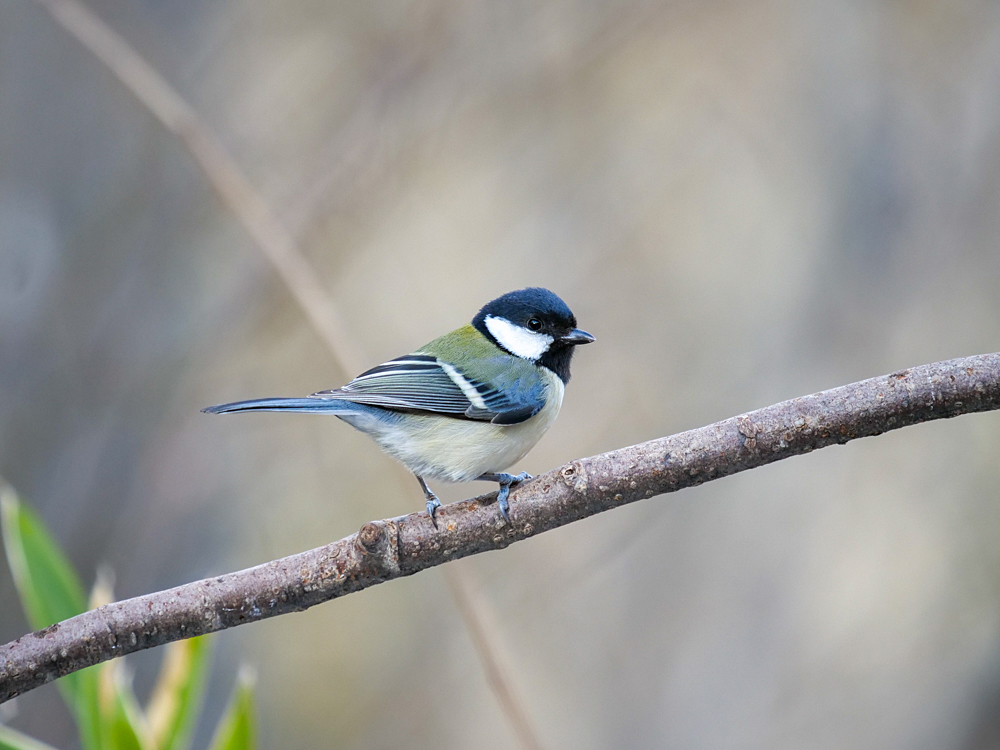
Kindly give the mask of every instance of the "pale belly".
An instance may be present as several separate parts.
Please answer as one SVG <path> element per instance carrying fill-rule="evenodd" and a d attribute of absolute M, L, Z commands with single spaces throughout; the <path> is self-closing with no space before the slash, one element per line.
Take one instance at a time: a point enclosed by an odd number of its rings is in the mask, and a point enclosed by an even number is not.
<path fill-rule="evenodd" d="M 546 372 L 549 394 L 546 406 L 530 419 L 519 424 L 505 426 L 459 419 L 439 418 L 412 415 L 406 422 L 406 428 L 390 430 L 371 435 L 385 451 L 398 460 L 414 473 L 425 478 L 454 482 L 472 481 L 484 473 L 499 473 L 510 467 L 525 456 L 537 443 L 553 423 L 560 409 L 564 391 L 564 383 L 554 374 Z"/>

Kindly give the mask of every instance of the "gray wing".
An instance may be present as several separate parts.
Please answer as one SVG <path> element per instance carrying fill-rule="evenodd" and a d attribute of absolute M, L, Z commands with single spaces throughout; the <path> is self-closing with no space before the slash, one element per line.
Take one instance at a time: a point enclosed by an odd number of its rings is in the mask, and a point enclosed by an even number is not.
<path fill-rule="evenodd" d="M 380 407 L 396 411 L 438 414 L 503 425 L 522 422 L 534 415 L 544 406 L 544 394 L 539 386 L 511 396 L 465 376 L 453 366 L 429 355 L 411 354 L 380 365 L 363 373 L 342 388 L 314 393 L 313 398 L 341 400 Z"/>

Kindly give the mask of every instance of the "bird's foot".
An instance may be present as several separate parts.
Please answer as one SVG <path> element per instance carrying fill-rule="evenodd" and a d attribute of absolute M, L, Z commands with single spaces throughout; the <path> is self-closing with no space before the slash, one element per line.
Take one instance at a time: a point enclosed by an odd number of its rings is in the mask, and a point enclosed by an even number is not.
<path fill-rule="evenodd" d="M 511 486 L 531 479 L 533 477 L 526 472 L 521 472 L 519 475 L 513 475 L 508 473 L 486 474 L 481 475 L 478 479 L 485 481 L 496 481 L 500 485 L 497 498 L 498 507 L 502 518 L 507 524 L 511 524 L 509 516 L 509 505 L 508 498 Z"/>
<path fill-rule="evenodd" d="M 434 492 L 430 489 L 422 477 L 415 475 L 425 495 L 427 511 L 433 524 L 437 529 L 436 516 L 436 510 L 441 506 L 441 502 Z"/>
<path fill-rule="evenodd" d="M 506 524 L 511 525 L 509 514 L 509 506 L 508 497 L 511 484 L 507 483 L 508 484 L 501 484 L 498 493 L 497 501 L 500 514 Z"/>
<path fill-rule="evenodd" d="M 435 528 L 437 527 L 436 518 L 436 510 L 442 505 L 438 497 L 431 492 L 426 501 L 426 505 L 427 511 Z"/>

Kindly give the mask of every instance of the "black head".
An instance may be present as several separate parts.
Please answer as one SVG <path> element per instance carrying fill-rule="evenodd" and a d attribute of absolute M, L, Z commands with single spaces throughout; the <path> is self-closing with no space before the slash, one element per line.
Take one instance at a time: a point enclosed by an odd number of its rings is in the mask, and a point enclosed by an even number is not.
<path fill-rule="evenodd" d="M 576 318 L 568 307 L 557 295 L 543 288 L 528 288 L 505 294 L 484 306 L 472 321 L 473 326 L 501 348 L 513 355 L 535 362 L 550 369 L 566 383 L 570 377 L 569 367 L 574 347 L 594 341 L 593 336 L 576 328 Z"/>

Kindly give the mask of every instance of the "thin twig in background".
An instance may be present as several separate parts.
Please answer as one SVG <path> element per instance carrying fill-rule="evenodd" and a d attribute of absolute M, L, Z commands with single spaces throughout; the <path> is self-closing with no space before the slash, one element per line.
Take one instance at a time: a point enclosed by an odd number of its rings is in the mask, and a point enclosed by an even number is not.
<path fill-rule="evenodd" d="M 284 282 L 299 306 L 325 343 L 346 379 L 366 368 L 365 360 L 352 340 L 343 317 L 320 280 L 320 275 L 299 248 L 291 233 L 284 227 L 219 140 L 184 99 L 142 56 L 86 6 L 76 0 L 36 0 L 71 35 L 99 59 L 154 116 L 188 148 L 214 190 L 243 225 Z M 494 696 L 523 746 L 528 750 L 535 750 L 541 746 L 497 652 L 496 639 L 482 638 L 482 634 L 496 630 L 486 613 L 468 595 L 473 586 L 465 570 L 455 568 L 448 577 L 449 587 L 483 665 Z"/>
<path fill-rule="evenodd" d="M 511 679 L 502 672 L 503 666 L 499 660 L 483 658 L 493 649 L 499 635 L 491 625 L 495 622 L 494 618 L 486 616 L 488 604 L 482 600 L 478 592 L 472 589 L 473 583 L 470 576 L 462 575 L 462 569 L 452 565 L 444 568 L 444 573 L 459 609 L 469 607 L 462 614 L 474 643 L 474 647 L 482 662 L 483 670 L 493 692 L 508 717 L 522 745 L 533 750 L 542 750 L 539 740 L 534 733 L 531 722 L 516 694 L 510 691 Z"/>
<path fill-rule="evenodd" d="M 194 110 L 144 58 L 88 8 L 76 0 L 34 0 L 48 11 L 61 26 L 93 53 L 160 122 L 180 139 L 192 154 L 212 187 L 230 211 L 234 213 L 293 294 L 305 314 L 324 340 L 345 376 L 349 377 L 363 369 L 364 360 L 353 344 L 343 318 L 320 281 L 320 276 L 299 249 L 293 237 L 280 223 L 237 164 Z"/>
<path fill-rule="evenodd" d="M 435 527 L 426 511 L 365 524 L 360 531 L 335 543 L 238 572 L 103 606 L 0 647 L 0 703 L 71 672 L 118 656 L 308 607 L 469 555 L 504 548 L 517 541 L 635 501 L 692 486 L 818 449 L 922 422 L 1000 408 L 1000 352 L 925 365 L 784 402 L 697 429 L 572 462 L 522 485 L 511 493 L 510 525 L 501 522 L 493 494 L 441 507 Z"/>

